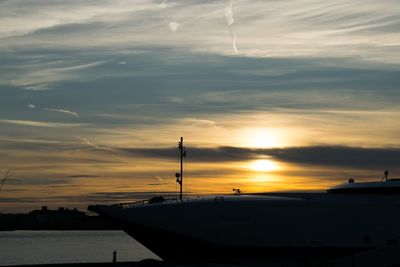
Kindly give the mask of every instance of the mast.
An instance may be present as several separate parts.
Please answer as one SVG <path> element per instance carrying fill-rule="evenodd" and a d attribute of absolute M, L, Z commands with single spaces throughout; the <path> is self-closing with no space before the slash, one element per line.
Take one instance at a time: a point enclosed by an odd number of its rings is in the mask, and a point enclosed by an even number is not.
<path fill-rule="evenodd" d="M 180 140 L 178 147 L 179 147 L 180 153 L 180 173 L 176 173 L 176 175 L 175 175 L 177 179 L 176 181 L 180 186 L 180 190 L 179 199 L 182 200 L 183 198 L 183 159 L 186 155 L 186 153 L 183 141 L 183 137 L 181 137 Z"/>

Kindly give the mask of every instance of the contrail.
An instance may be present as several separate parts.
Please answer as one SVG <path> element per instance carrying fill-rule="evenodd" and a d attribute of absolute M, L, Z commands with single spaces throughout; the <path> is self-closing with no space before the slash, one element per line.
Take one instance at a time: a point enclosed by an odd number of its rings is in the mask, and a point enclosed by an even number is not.
<path fill-rule="evenodd" d="M 232 39 L 232 46 L 235 52 L 235 54 L 238 54 L 238 51 L 236 45 L 236 39 L 237 41 L 236 33 L 233 32 L 232 28 L 230 28 L 230 31 Z"/>
<path fill-rule="evenodd" d="M 232 40 L 232 46 L 235 53 L 236 54 L 238 54 L 237 46 L 236 45 L 236 41 L 237 39 L 236 34 L 233 30 L 233 28 L 232 26 L 234 22 L 232 7 L 233 3 L 232 4 L 232 0 L 226 0 L 225 15 L 225 16 L 228 26 Z"/>
<path fill-rule="evenodd" d="M 66 114 L 71 115 L 77 117 L 79 117 L 79 114 L 76 112 L 71 111 L 69 110 L 61 109 L 45 108 L 44 109 L 44 110 L 53 112 L 57 112 Z"/>
<path fill-rule="evenodd" d="M 226 3 L 225 12 L 225 16 L 229 27 L 230 26 L 234 23 L 234 21 L 232 7 L 233 3 L 232 5 L 232 0 L 227 0 Z"/>
<path fill-rule="evenodd" d="M 104 152 L 109 154 L 109 156 L 120 162 L 126 163 L 126 161 L 112 154 L 113 153 L 115 153 L 115 150 L 111 148 L 102 146 L 100 146 L 94 143 L 83 137 L 77 137 L 81 140 L 87 145 L 99 151 Z"/>
<path fill-rule="evenodd" d="M 97 149 L 103 150 L 104 148 L 101 147 L 93 143 L 87 139 L 82 137 L 77 137 L 89 146 L 94 148 Z"/>

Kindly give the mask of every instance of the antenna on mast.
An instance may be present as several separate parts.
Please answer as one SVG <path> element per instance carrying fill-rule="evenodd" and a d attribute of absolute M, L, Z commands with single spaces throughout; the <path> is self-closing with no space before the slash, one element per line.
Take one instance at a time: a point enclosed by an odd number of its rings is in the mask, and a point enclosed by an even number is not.
<path fill-rule="evenodd" d="M 388 179 L 389 172 L 390 171 L 386 170 L 384 172 L 385 181 L 389 180 Z"/>
<path fill-rule="evenodd" d="M 182 193 L 183 185 L 183 158 L 186 157 L 186 153 L 183 141 L 183 137 L 181 137 L 180 140 L 178 147 L 180 151 L 180 173 L 176 173 L 175 175 L 177 179 L 176 178 L 176 182 L 180 185 L 180 190 L 179 199 L 182 200 L 183 198 L 183 191 Z"/>

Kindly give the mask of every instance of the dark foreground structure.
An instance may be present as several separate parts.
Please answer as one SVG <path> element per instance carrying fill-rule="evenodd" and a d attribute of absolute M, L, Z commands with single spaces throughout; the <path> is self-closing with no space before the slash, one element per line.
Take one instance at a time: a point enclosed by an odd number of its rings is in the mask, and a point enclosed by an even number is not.
<path fill-rule="evenodd" d="M 386 266 L 390 259 L 397 260 L 399 256 L 393 257 L 389 248 L 400 241 L 400 215 L 399 211 L 400 179 L 388 179 L 388 171 L 385 171 L 385 181 L 357 182 L 352 178 L 346 183 L 327 189 L 325 193 L 310 192 L 241 194 L 239 189 L 233 189 L 236 194 L 201 197 L 182 197 L 183 170 L 182 163 L 186 154 L 182 136 L 179 143 L 181 169 L 176 175 L 180 190 L 179 198 L 169 199 L 159 196 L 146 201 L 108 205 L 90 205 L 88 209 L 116 223 L 123 230 L 166 262 L 214 262 L 230 264 L 269 264 L 273 266 L 284 261 L 289 261 L 294 264 L 301 263 L 305 266 L 328 263 L 349 257 L 355 261 L 355 255 L 376 255 L 376 251 L 388 255 L 376 257 L 381 259 L 376 266 Z"/>
<path fill-rule="evenodd" d="M 164 260 L 170 262 L 224 262 L 229 263 L 246 262 L 279 262 L 283 259 L 295 262 L 328 262 L 362 253 L 367 253 L 376 249 L 383 249 L 398 243 L 400 239 L 398 195 L 376 195 L 329 193 L 297 193 L 295 194 L 274 194 L 206 197 L 202 198 L 153 202 L 106 206 L 90 206 L 90 210 L 119 224 L 120 228 Z"/>

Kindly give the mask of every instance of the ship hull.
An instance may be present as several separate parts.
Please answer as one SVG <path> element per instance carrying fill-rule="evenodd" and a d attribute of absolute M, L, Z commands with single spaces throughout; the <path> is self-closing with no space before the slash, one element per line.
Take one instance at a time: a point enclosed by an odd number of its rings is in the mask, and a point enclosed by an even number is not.
<path fill-rule="evenodd" d="M 149 249 L 165 261 L 174 262 L 243 262 L 247 263 L 256 262 L 276 262 L 283 261 L 304 262 L 327 261 L 338 258 L 352 255 L 372 249 L 375 247 L 300 247 L 288 247 L 258 246 L 254 247 L 246 246 L 230 246 L 217 244 L 167 231 L 141 225 L 123 223 L 123 230 L 129 235 Z"/>
<path fill-rule="evenodd" d="M 118 206 L 106 206 L 98 208 L 97 212 L 118 222 L 123 230 L 161 258 L 168 261 L 247 261 L 273 261 L 292 260 L 297 262 L 322 261 L 346 256 L 395 243 L 400 239 L 400 216 L 397 197 L 353 196 L 331 194 L 300 194 L 302 195 L 270 196 L 257 196 L 219 197 L 189 201 L 180 201 L 146 205 Z"/>

